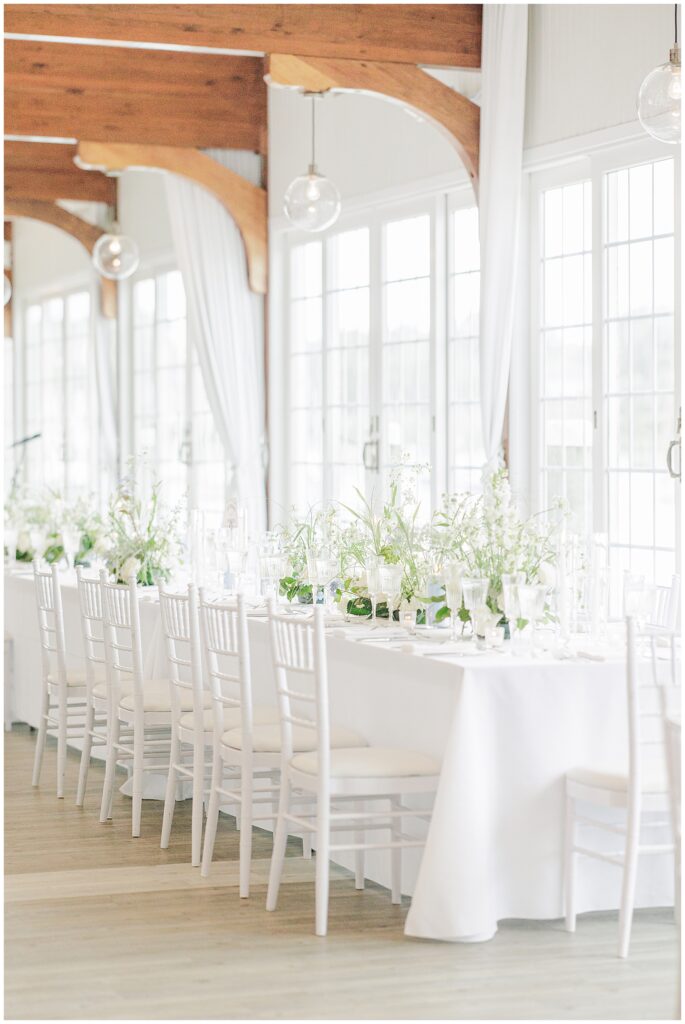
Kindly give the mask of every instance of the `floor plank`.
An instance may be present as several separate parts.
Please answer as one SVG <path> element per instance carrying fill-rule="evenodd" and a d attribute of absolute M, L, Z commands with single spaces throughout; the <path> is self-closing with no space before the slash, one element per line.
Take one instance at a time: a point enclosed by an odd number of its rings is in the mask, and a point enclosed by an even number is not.
<path fill-rule="evenodd" d="M 326 940 L 314 937 L 313 861 L 302 860 L 300 842 L 292 840 L 278 911 L 268 915 L 264 909 L 271 835 L 256 830 L 252 897 L 247 901 L 237 897 L 238 836 L 232 819 L 222 817 L 216 844 L 216 863 L 207 881 L 189 866 L 190 802 L 178 803 L 169 851 L 160 851 L 161 803 L 145 801 L 141 838 L 130 839 L 130 800 L 116 793 L 113 822 L 103 825 L 96 820 L 103 769 L 93 765 L 84 810 L 73 805 L 78 759 L 70 754 L 66 800 L 54 797 L 55 745 L 46 750 L 42 788 L 34 791 L 29 784 L 34 739 L 25 728 L 17 727 L 5 740 L 5 802 L 6 940 L 5 1009 L 7 1019 L 672 1019 L 675 1015 L 677 964 L 676 928 L 668 911 L 637 912 L 630 959 L 616 959 L 616 914 L 583 915 L 574 936 L 566 934 L 561 922 L 503 922 L 492 942 L 472 945 L 423 942 L 403 937 L 407 905 L 392 907 L 387 891 L 374 884 L 357 893 L 348 872 L 337 868 L 332 875 L 330 931 Z"/>

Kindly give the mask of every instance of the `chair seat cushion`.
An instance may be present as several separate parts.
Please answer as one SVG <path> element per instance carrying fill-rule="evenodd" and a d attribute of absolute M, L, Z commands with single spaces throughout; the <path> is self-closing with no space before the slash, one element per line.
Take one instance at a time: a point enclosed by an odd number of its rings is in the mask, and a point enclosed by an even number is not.
<path fill-rule="evenodd" d="M 413 750 L 373 747 L 330 750 L 330 764 L 331 778 L 393 778 L 438 776 L 441 769 L 440 762 L 429 756 Z M 316 775 L 318 770 L 318 754 L 314 752 L 295 754 L 290 763 L 293 768 L 307 774 Z"/>
<path fill-rule="evenodd" d="M 169 680 L 157 680 L 145 681 L 143 695 L 143 708 L 145 712 L 163 712 L 171 710 L 170 686 Z M 193 695 L 191 690 L 179 689 L 181 711 L 191 711 L 193 707 Z M 120 706 L 124 711 L 135 711 L 134 695 L 132 692 L 120 699 Z M 211 707 L 211 695 L 208 691 L 203 694 L 204 707 Z"/>
<path fill-rule="evenodd" d="M 96 684 L 93 688 L 92 692 L 94 697 L 106 699 L 107 697 L 107 685 L 104 681 Z M 122 697 L 133 693 L 133 682 L 129 679 L 120 681 L 120 688 L 119 692 Z"/>
<path fill-rule="evenodd" d="M 67 687 L 82 687 L 86 686 L 86 673 L 85 669 L 67 669 Z M 59 676 L 55 673 L 50 673 L 47 678 L 49 684 L 59 685 Z M 104 669 L 95 673 L 96 680 L 104 681 L 105 674 Z"/>
<path fill-rule="evenodd" d="M 567 772 L 567 780 L 585 786 L 617 792 L 628 792 L 628 772 L 613 771 L 583 767 L 576 767 Z M 666 793 L 668 789 L 668 781 L 665 766 L 648 765 L 643 768 L 641 788 L 642 793 Z"/>
<path fill-rule="evenodd" d="M 253 722 L 257 725 L 278 722 L 278 709 L 264 706 L 254 706 L 253 711 Z M 241 712 L 239 708 L 224 708 L 223 717 L 225 730 L 232 730 L 240 727 L 242 723 Z M 214 712 L 211 708 L 203 712 L 203 730 L 210 733 L 214 726 Z M 181 715 L 179 724 L 186 729 L 193 729 L 195 717 L 193 712 Z"/>
<path fill-rule="evenodd" d="M 281 753 L 281 737 L 280 726 L 277 722 L 273 724 L 256 725 L 253 729 L 253 751 L 261 753 Z M 347 729 L 336 727 L 331 727 L 330 734 L 331 747 L 364 747 L 367 743 L 359 734 Z M 312 730 L 302 727 L 294 726 L 292 731 L 293 735 L 293 751 L 310 751 L 316 748 L 316 733 Z M 234 749 L 243 750 L 242 729 L 238 728 L 225 732 L 222 737 L 222 743 Z"/>

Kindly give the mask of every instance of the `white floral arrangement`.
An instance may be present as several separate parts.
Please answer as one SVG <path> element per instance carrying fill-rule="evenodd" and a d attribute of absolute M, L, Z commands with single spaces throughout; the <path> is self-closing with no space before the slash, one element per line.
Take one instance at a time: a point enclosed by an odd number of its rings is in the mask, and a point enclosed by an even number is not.
<path fill-rule="evenodd" d="M 181 555 L 180 527 L 181 505 L 169 509 L 160 500 L 161 484 L 157 481 L 153 483 L 149 500 L 145 501 L 137 494 L 133 476 L 121 482 L 111 499 L 107 519 L 108 531 L 106 565 L 113 578 L 120 583 L 124 583 L 134 576 L 140 586 L 152 586 L 168 580 Z"/>
<path fill-rule="evenodd" d="M 36 556 L 50 563 L 58 561 L 65 555 L 65 535 L 69 532 L 75 540 L 73 555 L 76 564 L 88 565 L 92 557 L 101 557 L 104 553 L 104 523 L 92 499 L 82 497 L 70 502 L 66 501 L 57 490 L 47 489 L 14 488 L 8 497 L 5 507 L 5 525 L 15 536 L 15 552 L 7 552 L 18 561 L 31 562 Z"/>
<path fill-rule="evenodd" d="M 565 513 L 561 502 L 555 508 L 527 518 L 522 515 L 512 493 L 506 469 L 501 468 L 484 478 L 482 494 L 461 493 L 445 495 L 440 509 L 428 520 L 422 518 L 417 484 L 425 467 L 412 465 L 405 459 L 392 475 L 387 499 L 379 510 L 358 491 L 356 505 L 331 502 L 325 508 L 313 509 L 303 518 L 293 515 L 289 525 L 280 527 L 284 551 L 290 563 L 289 573 L 281 582 L 281 592 L 291 599 L 312 600 L 307 574 L 307 551 L 324 546 L 339 563 L 338 597 L 348 614 L 368 615 L 372 607 L 364 568 L 370 555 L 387 564 L 400 564 L 403 569 L 399 604 L 422 615 L 429 604 L 438 604 L 437 620 L 449 615 L 444 584 L 435 593 L 435 582 L 444 577 L 444 567 L 458 563 L 462 575 L 489 580 L 487 604 L 493 614 L 502 617 L 502 575 L 522 571 L 528 583 L 555 584 L 557 540 Z M 470 616 L 463 606 L 457 613 L 465 622 Z M 387 605 L 380 605 L 380 615 L 388 615 Z"/>

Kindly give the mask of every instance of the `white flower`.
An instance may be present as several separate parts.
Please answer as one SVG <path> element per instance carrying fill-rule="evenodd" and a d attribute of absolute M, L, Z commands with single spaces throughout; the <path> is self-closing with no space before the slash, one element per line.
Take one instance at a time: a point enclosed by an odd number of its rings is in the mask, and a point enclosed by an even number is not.
<path fill-rule="evenodd" d="M 109 551 L 110 543 L 110 539 L 104 535 L 100 535 L 96 537 L 93 546 L 93 551 L 97 557 L 105 557 Z"/>
<path fill-rule="evenodd" d="M 31 540 L 29 531 L 25 530 L 21 530 L 17 536 L 16 545 L 17 550 L 23 552 L 29 551 L 31 547 Z"/>
<path fill-rule="evenodd" d="M 539 567 L 538 574 L 540 582 L 548 586 L 552 586 L 556 584 L 556 579 L 557 575 L 555 567 L 548 562 L 542 562 Z"/>
<path fill-rule="evenodd" d="M 137 578 L 138 573 L 141 567 L 139 560 L 134 557 L 128 557 L 120 568 L 119 575 L 122 580 L 128 581 L 132 575 Z"/>

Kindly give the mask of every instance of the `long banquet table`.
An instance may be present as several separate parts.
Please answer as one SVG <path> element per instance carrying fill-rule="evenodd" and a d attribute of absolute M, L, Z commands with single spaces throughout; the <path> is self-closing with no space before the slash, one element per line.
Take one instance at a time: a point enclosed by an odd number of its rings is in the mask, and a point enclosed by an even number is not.
<path fill-rule="evenodd" d="M 557 660 L 547 655 L 532 659 L 496 652 L 463 651 L 422 640 L 412 642 L 354 642 L 369 633 L 361 625 L 341 625 L 330 630 L 327 640 L 332 721 L 362 733 L 371 744 L 410 747 L 442 759 L 443 767 L 425 848 L 403 851 L 403 893 L 413 896 L 405 934 L 430 939 L 472 941 L 488 939 L 496 932 L 499 919 L 556 919 L 563 915 L 562 866 L 564 773 L 576 763 L 614 768 L 624 763 L 627 747 L 625 671 L 621 657 L 598 660 Z M 13 718 L 37 726 L 40 706 L 40 656 L 32 577 L 27 573 L 5 575 L 5 628 L 14 643 Z M 579 912 L 617 908 L 620 894 L 620 872 L 609 864 L 585 860 L 579 865 L 577 898 Z M 673 904 L 673 859 L 653 856 L 639 867 L 636 906 L 664 906 Z M 266 621 L 256 613 L 248 619 L 255 701 L 275 704 Z M 140 603 L 147 677 L 167 675 L 158 602 L 148 598 Z M 63 595 L 68 662 L 83 664 L 76 584 L 65 578 Z M 373 850 L 367 854 L 366 877 L 389 887 L 389 855 Z"/>

